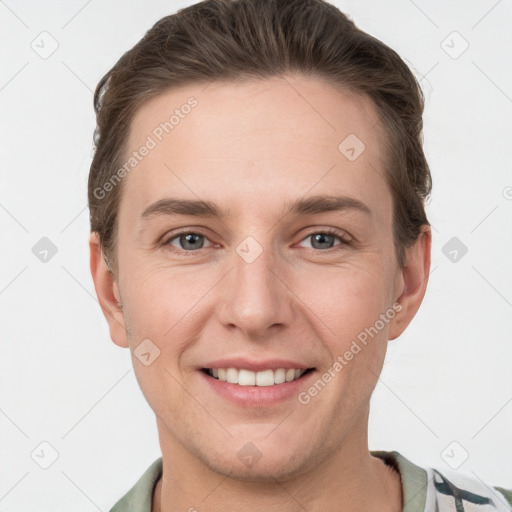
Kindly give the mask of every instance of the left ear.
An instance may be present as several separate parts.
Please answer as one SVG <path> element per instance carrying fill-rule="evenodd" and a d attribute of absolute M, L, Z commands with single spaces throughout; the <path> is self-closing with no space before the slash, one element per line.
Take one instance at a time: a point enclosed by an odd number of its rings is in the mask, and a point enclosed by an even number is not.
<path fill-rule="evenodd" d="M 400 283 L 397 292 L 399 295 L 395 301 L 401 305 L 401 309 L 390 323 L 389 332 L 389 339 L 392 340 L 400 336 L 412 320 L 419 308 L 423 300 L 425 294 L 430 272 L 431 258 L 431 228 L 427 225 L 423 225 L 417 239 L 412 246 L 406 250 L 406 257 L 405 266 L 400 270 L 399 281 Z"/>

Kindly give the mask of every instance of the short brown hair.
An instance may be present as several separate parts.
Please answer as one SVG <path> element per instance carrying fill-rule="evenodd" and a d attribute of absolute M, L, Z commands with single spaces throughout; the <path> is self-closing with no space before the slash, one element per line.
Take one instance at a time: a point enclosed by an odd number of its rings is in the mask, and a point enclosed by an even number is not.
<path fill-rule="evenodd" d="M 131 121 L 140 107 L 148 100 L 175 87 L 208 81 L 275 77 L 291 71 L 318 78 L 349 91 L 368 96 L 376 107 L 386 135 L 386 177 L 393 199 L 393 229 L 395 250 L 400 267 L 405 263 L 405 250 L 417 239 L 422 225 L 429 225 L 423 204 L 431 189 L 431 176 L 422 145 L 424 96 L 413 74 L 396 52 L 380 41 L 361 30 L 337 8 L 323 0 L 205 0 L 160 19 L 133 48 L 126 52 L 98 83 L 93 97 L 98 126 L 94 134 L 95 152 L 89 174 L 88 191 L 91 231 L 98 232 L 104 254 L 109 266 L 117 276 L 116 237 L 119 205 L 124 183 L 109 188 L 107 195 L 104 187 L 121 167 Z"/>

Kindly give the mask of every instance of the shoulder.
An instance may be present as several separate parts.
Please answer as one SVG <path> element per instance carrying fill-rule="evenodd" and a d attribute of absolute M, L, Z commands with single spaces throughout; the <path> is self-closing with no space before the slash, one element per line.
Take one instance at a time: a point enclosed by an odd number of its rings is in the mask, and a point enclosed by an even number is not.
<path fill-rule="evenodd" d="M 470 476 L 462 472 L 448 471 L 443 471 L 433 468 L 427 468 L 427 471 L 430 476 L 432 483 L 432 499 L 438 506 L 440 510 L 472 512 L 507 512 L 512 511 L 512 491 L 486 483 L 476 476 Z"/>
<path fill-rule="evenodd" d="M 482 481 L 476 476 L 471 476 L 462 472 L 441 470 L 431 467 L 421 467 L 415 464 L 398 452 L 372 451 L 372 455 L 382 458 L 387 464 L 392 466 L 400 473 L 404 505 L 403 512 L 512 512 L 512 491 L 499 486 L 491 485 Z"/>
<path fill-rule="evenodd" d="M 110 512 L 151 512 L 153 492 L 154 488 L 162 474 L 162 458 L 160 457 L 150 465 L 139 479 L 122 498 L 117 501 L 115 505 L 111 508 Z"/>

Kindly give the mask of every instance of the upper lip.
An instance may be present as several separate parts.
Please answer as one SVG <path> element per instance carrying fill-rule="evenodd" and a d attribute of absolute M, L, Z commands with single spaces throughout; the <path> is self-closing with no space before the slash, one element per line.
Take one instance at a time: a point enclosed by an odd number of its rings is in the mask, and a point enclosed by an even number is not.
<path fill-rule="evenodd" d="M 262 371 L 269 369 L 276 370 L 280 368 L 289 369 L 308 369 L 313 367 L 299 362 L 289 360 L 281 359 L 251 360 L 240 357 L 236 357 L 234 358 L 227 358 L 215 360 L 207 363 L 199 367 L 201 369 L 228 368 L 245 369 L 250 370 L 255 372 Z"/>

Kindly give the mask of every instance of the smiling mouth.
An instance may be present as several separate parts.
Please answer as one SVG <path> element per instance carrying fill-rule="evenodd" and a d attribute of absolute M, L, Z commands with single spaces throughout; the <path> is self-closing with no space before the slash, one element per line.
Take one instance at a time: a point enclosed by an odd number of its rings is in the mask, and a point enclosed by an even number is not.
<path fill-rule="evenodd" d="M 279 385 L 297 380 L 314 370 L 314 368 L 302 369 L 289 369 L 281 368 L 274 370 L 270 369 L 256 372 L 244 369 L 228 368 L 203 368 L 202 371 L 211 377 L 220 381 L 243 386 L 270 386 Z"/>

